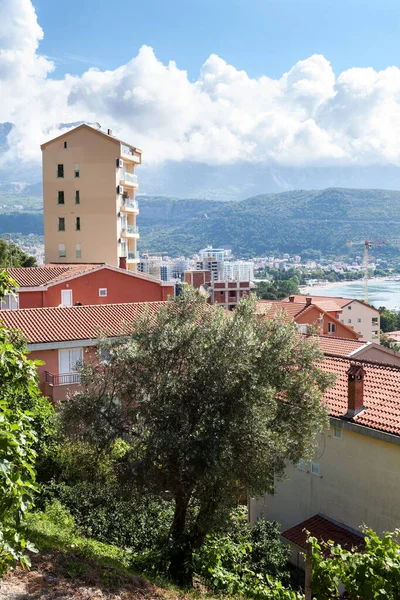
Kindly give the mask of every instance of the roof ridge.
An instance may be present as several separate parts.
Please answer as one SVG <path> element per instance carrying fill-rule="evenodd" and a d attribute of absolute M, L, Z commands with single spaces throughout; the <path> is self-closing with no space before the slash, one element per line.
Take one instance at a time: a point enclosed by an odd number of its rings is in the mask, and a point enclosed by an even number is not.
<path fill-rule="evenodd" d="M 362 365 L 364 364 L 370 366 L 375 367 L 381 370 L 385 370 L 390 369 L 395 372 L 400 372 L 400 365 L 396 365 L 388 363 L 384 363 L 376 361 L 365 359 L 360 359 L 354 358 L 350 356 L 346 356 L 334 354 L 335 353 L 324 352 L 324 355 L 327 357 L 349 362 Z"/>
<path fill-rule="evenodd" d="M 38 307 L 25 308 L 21 308 L 11 311 L 15 314 L 36 311 L 40 311 L 47 312 L 57 310 L 66 310 L 75 309 L 79 310 L 83 309 L 96 307 L 97 308 L 113 306 L 130 306 L 143 305 L 166 304 L 168 300 L 158 300 L 154 301 L 149 301 L 118 303 L 91 304 L 84 305 L 62 306 Z M 1 313 L 5 311 L 0 311 L 0 321 L 1 319 Z"/>

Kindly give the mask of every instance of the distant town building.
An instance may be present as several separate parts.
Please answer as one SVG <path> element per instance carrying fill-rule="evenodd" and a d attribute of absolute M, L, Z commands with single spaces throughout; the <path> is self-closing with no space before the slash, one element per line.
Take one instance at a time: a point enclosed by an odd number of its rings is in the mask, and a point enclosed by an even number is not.
<path fill-rule="evenodd" d="M 243 261 L 240 260 L 236 261 L 225 261 L 223 266 L 224 270 L 224 275 L 223 279 L 227 281 L 252 281 L 254 278 L 254 263 L 251 261 Z"/>
<path fill-rule="evenodd" d="M 136 246 L 139 235 L 135 220 L 139 210 L 135 195 L 138 185 L 135 169 L 142 161 L 141 151 L 113 136 L 111 130 L 105 131 L 83 124 L 43 144 L 42 143 L 45 263 L 103 263 L 135 271 L 139 257 Z"/>

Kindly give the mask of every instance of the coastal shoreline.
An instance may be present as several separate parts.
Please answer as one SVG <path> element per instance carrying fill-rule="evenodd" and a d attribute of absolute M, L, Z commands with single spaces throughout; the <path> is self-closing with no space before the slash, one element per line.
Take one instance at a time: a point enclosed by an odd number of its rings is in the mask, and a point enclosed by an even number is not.
<path fill-rule="evenodd" d="M 323 291 L 346 285 L 358 284 L 362 286 L 364 285 L 364 279 L 357 279 L 359 280 L 343 281 L 335 282 L 319 283 L 313 286 L 299 286 L 300 293 L 304 295 L 311 295 L 315 292 L 320 292 L 316 295 L 323 295 Z M 369 279 L 369 283 L 377 283 L 387 281 L 398 281 L 399 279 L 393 276 L 383 276 L 381 277 L 374 277 Z"/>

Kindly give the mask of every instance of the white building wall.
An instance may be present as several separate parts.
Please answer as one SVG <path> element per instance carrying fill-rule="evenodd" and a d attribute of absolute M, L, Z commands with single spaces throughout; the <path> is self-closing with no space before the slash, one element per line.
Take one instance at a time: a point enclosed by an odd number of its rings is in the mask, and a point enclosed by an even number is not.
<path fill-rule="evenodd" d="M 343 307 L 342 313 L 340 317 L 340 321 L 354 328 L 354 330 L 362 336 L 362 340 L 379 343 L 380 331 L 380 316 L 378 312 L 369 306 L 357 301 L 353 301 L 348 305 Z"/>

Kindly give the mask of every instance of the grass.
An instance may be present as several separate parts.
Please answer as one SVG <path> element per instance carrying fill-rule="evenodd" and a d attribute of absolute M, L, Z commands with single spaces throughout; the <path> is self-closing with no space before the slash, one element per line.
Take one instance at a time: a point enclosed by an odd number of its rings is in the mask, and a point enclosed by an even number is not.
<path fill-rule="evenodd" d="M 153 575 L 149 577 L 136 572 L 131 566 L 132 562 L 132 552 L 128 549 L 124 549 L 111 544 L 106 544 L 90 538 L 84 537 L 76 526 L 72 515 L 56 500 L 45 512 L 37 511 L 28 516 L 26 526 L 27 538 L 34 543 L 40 553 L 32 560 L 33 565 L 32 570 L 40 567 L 41 560 L 47 562 L 51 561 L 51 571 L 57 571 L 58 577 L 69 579 L 82 585 L 94 585 L 105 591 L 130 589 L 129 593 L 136 589 L 138 597 L 161 598 L 168 600 L 181 600 L 185 598 L 196 600 L 204 598 L 211 599 L 216 597 L 202 588 L 183 590 L 174 585 L 167 579 Z M 137 595 L 133 593 L 129 598 L 133 598 Z"/>

